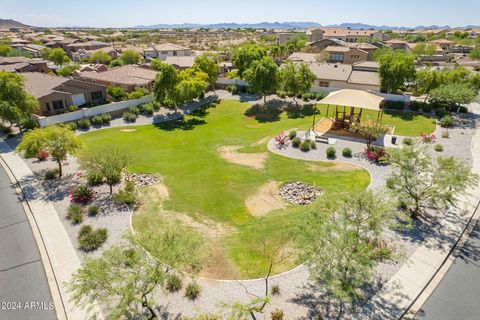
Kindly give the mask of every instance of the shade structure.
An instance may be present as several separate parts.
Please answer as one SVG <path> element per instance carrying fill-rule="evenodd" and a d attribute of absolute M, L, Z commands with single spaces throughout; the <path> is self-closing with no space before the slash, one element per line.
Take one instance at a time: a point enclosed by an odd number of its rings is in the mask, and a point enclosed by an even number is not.
<path fill-rule="evenodd" d="M 328 96 L 318 102 L 322 104 L 333 105 L 351 107 L 357 107 L 365 109 L 377 110 L 377 111 L 381 110 L 381 104 L 384 100 L 384 98 L 375 94 L 370 93 L 366 91 L 361 90 L 349 89 L 344 89 L 329 93 Z"/>

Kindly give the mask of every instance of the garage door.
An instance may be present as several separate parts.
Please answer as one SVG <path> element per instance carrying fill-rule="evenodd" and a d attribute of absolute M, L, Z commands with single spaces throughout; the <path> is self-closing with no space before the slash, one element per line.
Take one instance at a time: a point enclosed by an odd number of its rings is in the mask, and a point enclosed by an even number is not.
<path fill-rule="evenodd" d="M 86 101 L 85 97 L 83 93 L 79 94 L 72 95 L 72 100 L 74 105 L 77 106 L 81 106 L 85 104 L 86 102 Z"/>

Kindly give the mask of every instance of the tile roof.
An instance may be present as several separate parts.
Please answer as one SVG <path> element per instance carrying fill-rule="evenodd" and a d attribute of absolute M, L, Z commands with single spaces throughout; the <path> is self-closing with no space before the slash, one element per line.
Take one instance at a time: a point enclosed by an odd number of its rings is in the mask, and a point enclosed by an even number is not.
<path fill-rule="evenodd" d="M 132 65 L 128 65 L 120 67 L 114 68 L 107 71 L 102 72 L 88 71 L 79 73 L 80 77 L 89 79 L 125 85 L 146 85 L 155 79 L 157 72 L 153 70 Z"/>
<path fill-rule="evenodd" d="M 70 80 L 69 78 L 60 77 L 42 73 L 34 72 L 29 73 L 22 73 L 22 75 L 26 80 L 25 82 L 26 90 L 35 97 L 38 98 L 48 95 L 55 91 L 54 88 Z"/>
<path fill-rule="evenodd" d="M 195 61 L 196 56 L 167 56 L 164 62 L 168 64 L 177 66 L 181 68 L 185 68 L 192 67 Z"/>

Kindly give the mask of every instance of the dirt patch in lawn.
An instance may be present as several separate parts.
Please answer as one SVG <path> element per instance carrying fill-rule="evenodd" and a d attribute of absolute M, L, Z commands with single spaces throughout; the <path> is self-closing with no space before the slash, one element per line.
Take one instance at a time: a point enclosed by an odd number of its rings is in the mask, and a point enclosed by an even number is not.
<path fill-rule="evenodd" d="M 311 163 L 308 165 L 308 169 L 312 171 L 325 171 L 336 170 L 340 171 L 344 170 L 346 170 L 344 171 L 362 169 L 359 166 L 351 163 L 343 162 L 334 162 L 333 165 L 329 166 L 321 165 L 315 163 Z"/>
<path fill-rule="evenodd" d="M 266 156 L 267 158 L 267 153 L 242 153 L 237 151 L 243 146 L 221 146 L 217 150 L 221 158 L 227 161 L 232 163 L 251 167 L 257 169 L 263 169 L 265 164 Z"/>
<path fill-rule="evenodd" d="M 217 279 L 237 279 L 241 277 L 230 262 L 225 251 L 224 247 L 218 241 L 211 243 L 211 252 L 210 250 L 208 261 L 200 273 L 200 276 L 208 278 Z"/>
<path fill-rule="evenodd" d="M 253 216 L 262 216 L 274 210 L 283 209 L 286 207 L 286 204 L 279 194 L 279 183 L 275 181 L 271 181 L 262 186 L 251 196 L 246 199 L 245 202 L 247 209 Z"/>
<path fill-rule="evenodd" d="M 137 129 L 121 129 L 120 131 L 122 132 L 129 133 L 137 131 Z"/>

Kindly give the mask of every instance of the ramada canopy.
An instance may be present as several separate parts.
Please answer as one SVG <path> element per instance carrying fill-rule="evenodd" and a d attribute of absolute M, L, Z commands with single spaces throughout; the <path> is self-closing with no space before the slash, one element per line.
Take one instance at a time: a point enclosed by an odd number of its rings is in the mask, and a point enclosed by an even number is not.
<path fill-rule="evenodd" d="M 346 89 L 341 90 L 329 93 L 328 96 L 318 102 L 322 104 L 332 105 L 352 107 L 357 107 L 366 109 L 377 110 L 377 111 L 381 110 L 381 104 L 385 98 L 362 90 Z"/>

